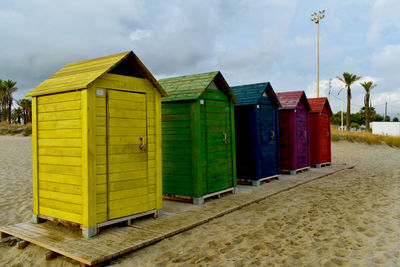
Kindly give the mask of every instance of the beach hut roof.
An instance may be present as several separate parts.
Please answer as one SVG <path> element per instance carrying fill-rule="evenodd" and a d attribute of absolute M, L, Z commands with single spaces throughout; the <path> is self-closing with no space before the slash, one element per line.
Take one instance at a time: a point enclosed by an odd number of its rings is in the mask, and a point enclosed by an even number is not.
<path fill-rule="evenodd" d="M 288 92 L 281 92 L 277 93 L 277 96 L 282 106 L 280 109 L 284 110 L 287 109 L 295 109 L 298 105 L 300 101 L 305 105 L 306 110 L 310 110 L 310 106 L 304 91 L 292 91 Z"/>
<path fill-rule="evenodd" d="M 167 96 L 166 92 L 162 88 L 154 77 L 139 59 L 132 51 L 128 51 L 121 53 L 112 55 L 89 60 L 82 61 L 68 64 L 39 85 L 27 94 L 26 97 L 44 95 L 88 88 L 89 85 L 102 75 L 106 73 L 111 73 L 120 74 L 148 79 L 159 92 L 160 92 L 161 96 Z"/>
<path fill-rule="evenodd" d="M 195 100 L 199 98 L 203 93 L 211 84 L 212 82 L 225 93 L 232 98 L 234 103 L 238 103 L 237 99 L 222 75 L 219 71 L 190 75 L 164 79 L 160 79 L 159 82 L 167 93 L 169 97 L 162 99 L 163 102 L 170 101 Z"/>
<path fill-rule="evenodd" d="M 260 100 L 264 93 L 266 93 L 276 107 L 281 107 L 279 100 L 274 91 L 270 83 L 268 82 L 261 83 L 252 84 L 236 86 L 231 87 L 231 89 L 237 98 L 239 103 L 238 105 L 252 105 L 257 104 Z"/>
<path fill-rule="evenodd" d="M 309 103 L 311 108 L 310 113 L 319 113 L 323 111 L 324 107 L 327 107 L 328 109 L 329 114 L 332 115 L 332 111 L 328 100 L 326 97 L 321 97 L 319 98 L 308 98 Z"/>

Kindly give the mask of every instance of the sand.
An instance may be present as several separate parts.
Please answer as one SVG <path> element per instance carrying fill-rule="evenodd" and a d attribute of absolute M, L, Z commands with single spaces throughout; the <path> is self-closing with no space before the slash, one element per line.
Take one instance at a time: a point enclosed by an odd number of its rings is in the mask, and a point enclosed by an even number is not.
<path fill-rule="evenodd" d="M 290 190 L 217 219 L 191 230 L 164 240 L 156 244 L 114 260 L 113 265 L 122 266 L 260 266 L 400 266 L 400 167 L 400 150 L 383 145 L 370 146 L 356 143 L 340 142 L 333 144 L 333 162 L 355 164 L 355 168 L 337 173 Z M 31 159 L 30 138 L 0 136 L 0 179 L 2 191 L 0 201 L 0 225 L 16 223 L 31 219 Z M 80 266 L 75 262 L 62 256 L 47 262 L 43 260 L 45 250 L 31 244 L 25 250 L 19 250 L 10 243 L 0 244 L 0 261 L 2 266 Z"/>

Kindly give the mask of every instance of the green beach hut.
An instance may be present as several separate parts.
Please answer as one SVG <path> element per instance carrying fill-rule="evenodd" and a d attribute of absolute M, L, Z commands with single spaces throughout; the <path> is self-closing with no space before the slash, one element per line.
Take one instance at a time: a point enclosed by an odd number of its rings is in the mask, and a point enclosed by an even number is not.
<path fill-rule="evenodd" d="M 237 100 L 221 73 L 218 71 L 158 80 L 169 96 L 162 99 L 162 122 L 163 194 L 176 198 L 185 197 L 192 200 L 194 204 L 202 204 L 206 198 L 230 191 L 234 192 L 236 187 L 236 165 L 234 125 L 234 109 L 233 105 Z"/>

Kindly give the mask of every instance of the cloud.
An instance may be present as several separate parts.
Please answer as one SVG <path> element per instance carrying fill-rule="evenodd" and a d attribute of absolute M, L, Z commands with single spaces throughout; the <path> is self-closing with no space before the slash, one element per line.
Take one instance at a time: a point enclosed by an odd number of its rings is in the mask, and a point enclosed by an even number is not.
<path fill-rule="evenodd" d="M 300 36 L 296 36 L 295 39 L 295 43 L 297 46 L 308 47 L 314 45 L 314 40 L 309 39 L 311 38 L 307 38 Z"/>
<path fill-rule="evenodd" d="M 377 0 L 374 5 L 371 14 L 372 22 L 367 34 L 367 39 L 369 43 L 376 43 L 382 41 L 383 33 L 388 30 L 393 26 L 397 28 L 397 31 L 400 27 L 400 17 L 398 16 L 398 12 L 400 9 L 400 2 L 396 0 Z"/>
<path fill-rule="evenodd" d="M 371 60 L 373 68 L 378 72 L 385 73 L 385 74 L 394 78 L 399 79 L 399 75 L 400 63 L 399 58 L 400 60 L 400 44 L 396 44 L 394 45 L 388 45 L 384 47 L 384 48 L 373 55 Z"/>
<path fill-rule="evenodd" d="M 152 33 L 152 31 L 150 30 L 146 30 L 138 29 L 130 33 L 129 37 L 131 41 L 135 41 L 150 37 L 151 37 Z"/>

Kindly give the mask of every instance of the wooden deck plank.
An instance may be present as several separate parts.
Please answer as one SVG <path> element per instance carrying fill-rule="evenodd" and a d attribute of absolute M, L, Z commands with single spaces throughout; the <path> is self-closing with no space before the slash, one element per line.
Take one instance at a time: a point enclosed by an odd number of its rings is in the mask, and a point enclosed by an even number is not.
<path fill-rule="evenodd" d="M 124 227 L 114 226 L 102 229 L 98 236 L 91 239 L 86 239 L 81 236 L 81 232 L 65 226 L 57 225 L 53 222 L 47 222 L 39 224 L 28 222 L 2 227 L 0 229 L 2 236 L 10 235 L 16 237 L 87 265 L 97 264 L 149 245 L 171 236 L 193 228 L 209 221 L 267 198 L 321 178 L 342 170 L 353 168 L 350 166 L 340 165 L 333 165 L 325 168 L 311 170 L 296 176 L 283 175 L 281 180 L 273 182 L 283 184 L 279 187 L 273 187 L 265 186 L 246 188 L 247 192 L 251 192 L 251 196 L 247 195 L 243 198 L 240 194 L 249 194 L 239 192 L 235 195 L 226 195 L 226 201 L 213 201 L 202 206 L 195 206 L 185 203 L 167 202 L 165 214 L 156 219 L 149 218 L 136 220 L 133 225 Z"/>

